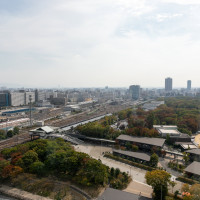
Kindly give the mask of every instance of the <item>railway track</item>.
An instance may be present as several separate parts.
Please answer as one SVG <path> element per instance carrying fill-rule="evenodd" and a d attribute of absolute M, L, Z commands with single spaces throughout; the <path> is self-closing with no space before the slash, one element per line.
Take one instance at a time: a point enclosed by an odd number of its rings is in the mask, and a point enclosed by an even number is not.
<path fill-rule="evenodd" d="M 19 144 L 23 144 L 22 143 L 30 141 L 31 139 L 30 135 L 27 133 L 23 134 L 22 134 L 14 136 L 12 138 L 0 141 L 0 151 L 6 148 L 9 148 L 15 146 Z"/>

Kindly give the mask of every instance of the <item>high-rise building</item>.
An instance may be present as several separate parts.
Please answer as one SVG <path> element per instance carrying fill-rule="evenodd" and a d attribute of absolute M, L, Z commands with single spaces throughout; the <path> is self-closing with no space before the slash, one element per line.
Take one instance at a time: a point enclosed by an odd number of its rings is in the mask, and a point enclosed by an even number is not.
<path fill-rule="evenodd" d="M 187 90 L 191 90 L 191 80 L 188 80 L 187 83 Z"/>
<path fill-rule="evenodd" d="M 30 99 L 29 101 L 31 95 L 32 101 L 33 102 L 35 102 L 35 92 L 32 92 L 28 91 L 30 92 L 26 92 L 25 91 L 24 96 L 25 105 L 28 105 L 30 101 Z"/>
<path fill-rule="evenodd" d="M 10 105 L 9 102 L 9 94 L 7 93 L 0 93 L 0 107 L 9 106 Z"/>
<path fill-rule="evenodd" d="M 10 102 L 10 106 L 18 106 L 26 104 L 25 103 L 24 96 L 24 92 L 10 92 L 9 96 Z"/>
<path fill-rule="evenodd" d="M 132 97 L 132 99 L 136 100 L 140 98 L 140 86 L 138 85 L 131 85 L 129 88 L 130 93 Z"/>
<path fill-rule="evenodd" d="M 172 91 L 172 78 L 169 77 L 165 79 L 165 91 Z"/>
<path fill-rule="evenodd" d="M 46 93 L 43 91 L 41 91 L 35 90 L 35 102 L 37 102 L 41 101 L 46 100 Z"/>

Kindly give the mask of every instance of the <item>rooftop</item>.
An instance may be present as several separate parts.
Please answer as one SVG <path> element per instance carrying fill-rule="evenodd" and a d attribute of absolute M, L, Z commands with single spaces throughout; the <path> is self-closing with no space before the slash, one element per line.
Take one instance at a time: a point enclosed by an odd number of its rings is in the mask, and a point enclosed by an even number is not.
<path fill-rule="evenodd" d="M 127 135 L 121 135 L 116 139 L 121 140 L 122 140 L 134 142 L 138 143 L 151 145 L 156 146 L 163 147 L 165 140 L 165 139 L 160 138 L 156 138 L 140 137 L 135 137 Z"/>
<path fill-rule="evenodd" d="M 118 190 L 109 188 L 107 188 L 104 192 L 97 200 L 151 200 L 150 198 L 144 197 L 134 194 Z"/>
<path fill-rule="evenodd" d="M 188 166 L 185 170 L 185 172 L 188 172 L 193 174 L 198 175 L 200 176 L 200 162 L 198 162 L 194 161 L 193 163 Z"/>
<path fill-rule="evenodd" d="M 177 126 L 171 125 L 154 125 L 153 127 L 158 130 L 159 133 L 162 134 L 176 135 L 180 135 L 181 133 L 177 130 Z"/>
<path fill-rule="evenodd" d="M 140 159 L 146 161 L 150 161 L 150 156 L 147 154 L 139 152 L 124 151 L 120 150 L 113 150 L 113 154 L 114 152 L 129 156 L 131 157 Z"/>
<path fill-rule="evenodd" d="M 192 150 L 188 150 L 185 152 L 193 154 L 200 155 L 200 149 L 190 149 Z"/>
<path fill-rule="evenodd" d="M 169 129 L 177 129 L 177 126 L 173 125 L 153 125 L 154 128 Z"/>

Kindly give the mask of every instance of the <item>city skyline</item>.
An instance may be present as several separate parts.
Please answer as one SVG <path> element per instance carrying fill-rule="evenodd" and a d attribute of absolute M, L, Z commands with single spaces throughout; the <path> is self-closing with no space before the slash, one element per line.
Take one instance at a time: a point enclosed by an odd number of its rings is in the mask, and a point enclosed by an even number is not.
<path fill-rule="evenodd" d="M 23 87 L 25 86 L 19 87 L 11 87 L 4 85 L 0 85 L 0 90 L 6 90 L 7 88 L 20 89 L 38 89 L 36 88 L 41 89 L 72 89 L 81 88 L 79 89 L 84 88 L 82 89 L 87 88 L 92 88 L 90 89 L 95 88 L 93 89 L 98 88 L 106 89 L 111 88 L 126 88 L 126 89 L 130 88 L 130 84 L 129 86 L 121 86 L 123 87 L 118 86 L 114 87 L 110 86 L 88 87 L 63 87 L 60 85 L 59 85 L 56 87 L 41 87 L 43 86 L 37 87 Z M 138 86 L 142 88 L 152 89 L 156 88 L 154 89 L 163 89 L 167 91 L 169 91 L 175 89 L 187 89 L 188 91 L 188 82 L 190 82 L 190 89 L 193 89 L 200 88 L 200 86 L 198 87 L 192 87 L 191 82 L 192 84 L 192 80 L 188 80 L 186 81 L 186 85 L 182 87 L 173 86 L 175 85 L 173 83 L 169 83 L 173 85 L 169 86 L 172 88 L 169 90 L 166 88 L 166 84 L 169 85 L 166 82 L 167 79 L 171 79 L 171 81 L 174 81 L 174 79 L 170 77 L 166 77 L 164 81 L 165 81 L 163 85 L 163 88 L 162 86 L 158 87 L 144 87 L 139 84 L 137 84 Z"/>
<path fill-rule="evenodd" d="M 62 0 L 58 2 L 51 0 L 38 1 L 32 0 L 28 1 L 22 0 L 17 1 L 11 0 L 6 1 L 0 0 L 0 66 L 1 76 L 0 85 L 10 87 L 32 87 L 36 88 L 40 87 L 53 88 L 60 86 L 73 88 L 84 87 L 103 87 L 107 85 L 111 87 L 127 87 L 132 84 L 138 84 L 144 87 L 164 87 L 163 80 L 167 77 L 172 77 L 174 87 L 186 87 L 186 80 L 192 80 L 193 87 L 200 87 L 199 77 L 198 76 L 200 59 L 198 53 L 200 49 L 200 42 L 199 37 L 200 27 L 196 25 L 200 21 L 199 14 L 200 2 L 196 0 L 189 1 L 181 0 L 154 0 L 150 2 L 147 0 L 124 0 L 108 0 L 96 1 L 86 0 L 66 1 Z"/>

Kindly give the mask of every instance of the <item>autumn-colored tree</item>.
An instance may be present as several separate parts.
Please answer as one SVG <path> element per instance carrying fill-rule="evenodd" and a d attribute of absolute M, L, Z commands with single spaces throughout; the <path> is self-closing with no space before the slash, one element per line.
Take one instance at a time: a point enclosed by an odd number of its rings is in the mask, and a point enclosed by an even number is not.
<path fill-rule="evenodd" d="M 195 184 L 191 186 L 190 190 L 191 196 L 192 194 L 192 199 L 195 200 L 199 200 L 200 198 L 200 184 Z"/>
<path fill-rule="evenodd" d="M 7 165 L 7 166 L 3 168 L 5 169 L 3 169 L 1 174 L 2 178 L 6 179 L 7 178 L 15 177 L 19 174 L 23 172 L 23 169 L 21 167 L 12 165 Z"/>
<path fill-rule="evenodd" d="M 11 164 L 14 165 L 15 165 L 17 161 L 21 158 L 22 158 L 22 154 L 19 152 L 15 152 L 17 153 L 13 153 L 11 156 Z"/>
<path fill-rule="evenodd" d="M 185 184 L 187 183 L 183 184 L 181 188 L 181 192 L 189 192 L 190 188 L 189 184 Z"/>
<path fill-rule="evenodd" d="M 170 183 L 170 179 L 171 175 L 167 172 L 162 170 L 154 170 L 152 171 L 148 171 L 145 176 L 147 183 L 148 184 L 152 186 L 154 192 L 155 198 L 153 199 L 158 200 L 165 200 L 165 198 L 168 192 L 168 184 Z"/>
<path fill-rule="evenodd" d="M 1 175 L 3 170 L 6 166 L 10 165 L 10 162 L 1 157 L 0 158 L 0 177 Z"/>

